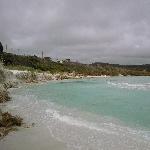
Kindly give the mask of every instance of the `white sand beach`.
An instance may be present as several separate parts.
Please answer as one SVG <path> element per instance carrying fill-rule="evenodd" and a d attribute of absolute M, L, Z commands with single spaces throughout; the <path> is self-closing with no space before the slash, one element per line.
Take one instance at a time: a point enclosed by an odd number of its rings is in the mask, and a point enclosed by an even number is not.
<path fill-rule="evenodd" d="M 52 138 L 50 134 L 47 134 L 47 132 L 49 132 L 47 128 L 38 127 L 35 127 L 31 128 L 25 128 L 19 129 L 19 131 L 18 132 L 14 132 L 10 133 L 10 134 L 0 141 L 0 149 L 3 150 L 66 150 L 66 148 L 65 144 L 56 140 Z"/>

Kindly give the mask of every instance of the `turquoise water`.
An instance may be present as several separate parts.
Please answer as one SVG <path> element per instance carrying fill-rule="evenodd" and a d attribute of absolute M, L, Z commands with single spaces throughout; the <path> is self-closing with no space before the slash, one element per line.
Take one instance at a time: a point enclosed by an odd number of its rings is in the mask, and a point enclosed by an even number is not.
<path fill-rule="evenodd" d="M 75 109 L 79 111 L 89 112 L 89 113 L 98 115 L 99 116 L 111 117 L 121 121 L 130 126 L 135 127 L 139 127 L 143 128 L 150 129 L 150 77 L 112 77 L 108 78 L 88 79 L 74 80 L 54 81 L 44 84 L 33 86 L 28 87 L 28 93 L 31 94 L 36 95 L 37 99 L 42 101 L 43 100 L 54 103 L 61 106 L 64 106 L 71 109 Z"/>
<path fill-rule="evenodd" d="M 101 150 L 99 149 L 108 150 L 150 150 L 150 81 L 150 77 L 108 77 L 106 78 L 98 78 L 74 80 L 52 81 L 45 83 L 28 85 L 11 91 L 10 90 L 12 99 L 7 105 L 8 110 L 13 112 L 23 118 L 25 123 L 30 124 L 35 123 L 35 127 L 41 132 L 41 143 L 45 143 L 44 138 L 50 136 L 66 145 L 68 150 Z M 35 138 L 31 134 L 29 139 L 35 144 L 34 139 L 40 135 L 36 132 L 34 132 Z M 22 140 L 27 139 L 26 135 Z M 46 132 L 42 131 L 43 127 Z"/>

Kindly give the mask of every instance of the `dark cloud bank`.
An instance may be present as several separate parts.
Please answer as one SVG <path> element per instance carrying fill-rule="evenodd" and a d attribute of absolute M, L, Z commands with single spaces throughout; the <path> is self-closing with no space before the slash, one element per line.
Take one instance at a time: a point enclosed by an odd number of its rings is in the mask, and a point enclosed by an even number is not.
<path fill-rule="evenodd" d="M 0 40 L 4 43 L 8 44 L 9 48 L 18 49 L 25 49 L 20 51 L 20 53 L 27 53 L 39 55 L 43 49 L 45 55 L 57 58 L 69 58 L 85 62 L 100 61 L 114 63 L 131 64 L 150 63 L 150 0 L 0 0 Z"/>

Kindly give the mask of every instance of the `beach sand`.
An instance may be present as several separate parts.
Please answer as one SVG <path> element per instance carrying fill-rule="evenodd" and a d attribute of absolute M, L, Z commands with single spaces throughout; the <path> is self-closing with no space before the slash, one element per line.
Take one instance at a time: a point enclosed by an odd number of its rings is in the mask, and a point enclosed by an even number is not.
<path fill-rule="evenodd" d="M 52 138 L 50 134 L 47 134 L 48 130 L 47 128 L 37 127 L 33 127 L 26 129 L 24 128 L 16 132 L 14 132 L 10 133 L 10 134 L 0 141 L 0 150 L 65 150 L 67 149 L 64 143 L 59 142 Z"/>

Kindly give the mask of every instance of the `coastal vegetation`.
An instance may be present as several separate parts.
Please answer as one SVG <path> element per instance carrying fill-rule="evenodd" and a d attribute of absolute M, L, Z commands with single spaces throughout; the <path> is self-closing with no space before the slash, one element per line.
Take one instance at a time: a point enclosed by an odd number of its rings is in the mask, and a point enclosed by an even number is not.
<path fill-rule="evenodd" d="M 125 65 L 113 64 L 97 62 L 90 64 L 85 64 L 77 62 L 74 62 L 70 61 L 70 59 L 63 60 L 62 62 L 58 61 L 54 61 L 49 57 L 47 57 L 41 58 L 35 55 L 32 56 L 18 55 L 10 53 L 3 52 L 1 55 L 1 57 L 3 61 L 4 66 L 9 69 L 23 70 L 27 70 L 33 72 L 37 71 L 38 72 L 45 72 L 47 71 L 53 74 L 56 73 L 61 73 L 65 72 L 70 73 L 75 72 L 75 74 L 81 74 L 85 76 L 89 75 L 92 76 L 98 76 L 102 75 L 115 76 L 121 75 L 128 76 L 126 75 L 141 76 L 150 76 L 150 66 L 149 64 L 139 65 Z"/>

